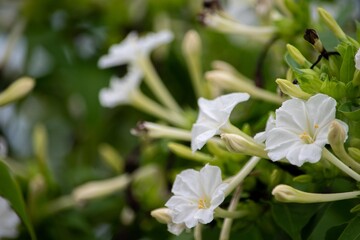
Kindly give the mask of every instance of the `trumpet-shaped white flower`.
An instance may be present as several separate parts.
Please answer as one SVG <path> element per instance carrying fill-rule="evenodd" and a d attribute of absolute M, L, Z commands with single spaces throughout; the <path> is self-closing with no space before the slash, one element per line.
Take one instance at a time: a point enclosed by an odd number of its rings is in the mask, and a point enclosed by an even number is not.
<path fill-rule="evenodd" d="M 258 133 L 254 136 L 254 139 L 257 143 L 261 143 L 265 142 L 266 138 L 267 138 L 268 134 L 275 126 L 275 119 L 273 115 L 271 114 L 268 119 L 266 124 L 265 131 Z"/>
<path fill-rule="evenodd" d="M 208 100 L 203 98 L 198 99 L 199 111 L 200 111 L 196 123 L 193 125 L 191 133 L 192 137 L 191 148 L 193 152 L 201 148 L 205 145 L 207 141 L 217 134 L 220 134 L 222 129 L 226 128 L 229 124 L 229 118 L 232 111 L 237 104 L 241 102 L 249 100 L 250 95 L 246 93 L 232 93 L 230 94 L 224 95 L 216 98 L 212 100 Z"/>
<path fill-rule="evenodd" d="M 199 171 L 191 170 L 193 169 L 182 171 L 176 178 L 172 190 L 173 196 L 169 199 L 165 205 L 171 210 L 172 220 L 173 224 L 184 224 L 188 228 L 193 228 L 199 223 L 206 224 L 212 221 L 214 217 L 214 210 L 224 201 L 225 197 L 224 192 L 228 185 L 228 184 L 222 182 L 220 168 L 215 166 L 206 165 Z"/>
<path fill-rule="evenodd" d="M 143 74 L 141 70 L 135 66 L 131 66 L 127 74 L 123 78 L 119 78 L 115 76 L 112 77 L 110 81 L 110 87 L 101 89 L 99 95 L 99 99 L 102 106 L 107 107 L 113 107 L 120 104 L 126 104 L 131 102 L 130 98 L 131 92 L 138 88 L 141 79 Z"/>
<path fill-rule="evenodd" d="M 0 239 L 5 238 L 15 238 L 18 234 L 17 226 L 19 225 L 20 221 L 19 217 L 17 215 L 11 208 L 7 200 L 1 197 L 0 198 Z"/>
<path fill-rule="evenodd" d="M 298 99 L 292 99 L 285 101 L 281 107 L 276 110 L 276 115 L 275 126 L 266 135 L 266 148 L 269 158 L 274 161 L 286 158 L 291 164 L 300 166 L 306 162 L 314 163 L 320 160 L 323 148 L 328 142 L 328 133 L 331 122 L 335 120 L 336 106 L 336 101 L 332 98 L 323 94 L 316 94 L 305 101 Z M 348 128 L 347 123 L 337 120 L 342 126 L 347 134 Z"/>
<path fill-rule="evenodd" d="M 360 50 L 359 48 L 356 54 L 354 59 L 355 61 L 355 65 L 356 69 L 360 70 Z"/>
<path fill-rule="evenodd" d="M 173 35 L 169 30 L 164 30 L 157 33 L 150 33 L 145 36 L 140 38 L 136 32 L 131 32 L 121 43 L 111 46 L 107 55 L 102 56 L 99 60 L 98 64 L 100 68 L 106 68 L 136 62 L 136 59 L 143 56 L 149 55 L 152 50 L 159 46 L 163 44 L 168 43 L 173 39 Z"/>

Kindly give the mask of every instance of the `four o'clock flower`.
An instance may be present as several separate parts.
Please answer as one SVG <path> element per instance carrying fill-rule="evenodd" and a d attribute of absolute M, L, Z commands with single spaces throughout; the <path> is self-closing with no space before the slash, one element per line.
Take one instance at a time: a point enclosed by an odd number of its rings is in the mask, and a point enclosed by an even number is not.
<path fill-rule="evenodd" d="M 330 125 L 335 118 L 336 108 L 336 101 L 332 98 L 323 94 L 316 94 L 305 101 L 298 99 L 292 99 L 285 101 L 280 108 L 276 110 L 276 114 L 275 127 L 268 132 L 266 140 L 266 149 L 271 160 L 276 161 L 285 158 L 293 165 L 301 166 L 306 162 L 314 163 L 320 160 L 323 148 L 328 142 L 328 134 Z M 337 120 L 342 126 L 347 134 L 348 126 L 344 122 Z"/>
<path fill-rule="evenodd" d="M 182 113 L 182 109 L 178 105 L 162 82 L 150 60 L 150 54 L 152 50 L 163 44 L 168 43 L 173 39 L 173 35 L 170 31 L 164 30 L 157 33 L 150 33 L 143 37 L 138 37 L 137 33 L 131 32 L 121 43 L 113 45 L 110 49 L 108 54 L 101 57 L 99 60 L 98 64 L 100 68 L 106 68 L 126 64 L 135 65 L 141 69 L 145 77 L 145 82 L 149 87 L 150 89 L 163 105 L 176 112 Z"/>
<path fill-rule="evenodd" d="M 182 171 L 176 178 L 172 190 L 173 196 L 166 202 L 165 206 L 171 210 L 172 222 L 176 224 L 180 224 L 184 223 L 187 228 L 193 228 L 199 223 L 206 224 L 212 221 L 214 217 L 214 210 L 223 202 L 225 197 L 224 192 L 227 188 L 228 184 L 222 182 L 221 175 L 221 171 L 219 167 L 209 165 L 205 165 L 200 171 L 192 170 L 193 169 Z"/>
<path fill-rule="evenodd" d="M 121 43 L 113 45 L 109 50 L 108 54 L 101 57 L 98 63 L 100 68 L 107 68 L 120 65 L 132 63 L 136 62 L 138 58 L 149 55 L 151 51 L 159 46 L 170 42 L 173 38 L 173 35 L 170 31 L 164 30 L 157 33 L 150 33 L 145 36 L 140 38 L 136 32 L 131 32 Z"/>
<path fill-rule="evenodd" d="M 224 95 L 216 98 L 212 100 L 208 100 L 203 98 L 198 99 L 199 111 L 200 111 L 196 123 L 193 125 L 191 133 L 192 137 L 191 146 L 193 152 L 203 147 L 209 139 L 225 130 L 230 128 L 232 126 L 229 121 L 229 118 L 232 111 L 237 104 L 248 100 L 250 96 L 246 93 L 232 93 L 230 94 Z"/>
<path fill-rule="evenodd" d="M 0 198 L 0 239 L 5 238 L 15 238 L 18 234 L 17 226 L 19 225 L 20 221 L 19 217 L 17 215 L 11 208 L 7 200 L 1 197 Z"/>
<path fill-rule="evenodd" d="M 254 137 L 255 142 L 260 143 L 264 143 L 267 137 L 269 132 L 275 127 L 275 119 L 273 115 L 271 114 L 268 119 L 266 124 L 265 131 L 263 132 L 257 133 Z"/>
<path fill-rule="evenodd" d="M 119 78 L 115 76 L 112 77 L 110 81 L 110 87 L 101 89 L 99 95 L 99 99 L 102 106 L 107 107 L 114 107 L 120 104 L 127 104 L 131 102 L 131 93 L 137 89 L 140 83 L 142 76 L 142 71 L 134 65 L 130 66 L 127 74 L 123 78 Z"/>

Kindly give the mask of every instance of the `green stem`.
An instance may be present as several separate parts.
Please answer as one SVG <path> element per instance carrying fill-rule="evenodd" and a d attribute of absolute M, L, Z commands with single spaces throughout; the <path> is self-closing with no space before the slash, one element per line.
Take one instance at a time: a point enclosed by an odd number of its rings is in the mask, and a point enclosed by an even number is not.
<path fill-rule="evenodd" d="M 248 215 L 250 213 L 247 211 L 228 211 L 223 209 L 219 207 L 215 209 L 215 215 L 216 217 L 225 218 L 241 218 Z"/>
<path fill-rule="evenodd" d="M 146 83 L 154 94 L 159 100 L 160 102 L 173 111 L 177 112 L 178 113 L 182 113 L 183 111 L 174 99 L 165 86 L 158 75 L 153 65 L 150 60 L 147 56 L 144 56 L 140 58 L 139 57 L 138 62 L 144 72 L 145 77 L 145 81 Z"/>
<path fill-rule="evenodd" d="M 197 240 L 202 240 L 202 224 L 199 223 L 195 228 L 194 233 L 194 239 Z"/>
<path fill-rule="evenodd" d="M 247 162 L 243 168 L 239 171 L 235 177 L 234 176 L 229 184 L 229 185 L 225 191 L 225 196 L 229 195 L 245 178 L 254 168 L 260 160 L 261 158 L 254 156 Z"/>
<path fill-rule="evenodd" d="M 230 236 L 231 227 L 233 222 L 233 219 L 231 218 L 226 218 L 224 221 L 221 231 L 220 235 L 219 240 L 228 240 Z M 235 211 L 236 208 L 241 195 L 242 189 L 239 185 L 234 193 L 229 206 L 228 209 L 229 212 L 231 212 Z"/>
<path fill-rule="evenodd" d="M 185 118 L 180 113 L 174 112 L 165 108 L 146 96 L 139 90 L 134 90 L 131 94 L 131 102 L 133 106 L 144 112 L 149 114 L 150 115 L 157 117 L 170 123 L 176 126 L 181 127 L 187 128 L 188 124 Z"/>
<path fill-rule="evenodd" d="M 351 156 L 349 156 L 345 149 L 343 144 L 342 143 L 340 144 L 330 144 L 333 151 L 338 158 L 351 168 L 358 173 L 360 173 L 360 164 L 354 160 Z"/>
<path fill-rule="evenodd" d="M 342 171 L 354 179 L 359 182 L 360 180 L 360 175 L 353 170 L 351 169 L 341 161 L 337 158 L 330 152 L 325 148 L 324 149 L 322 153 L 322 156 L 327 160 L 333 164 L 337 167 Z"/>

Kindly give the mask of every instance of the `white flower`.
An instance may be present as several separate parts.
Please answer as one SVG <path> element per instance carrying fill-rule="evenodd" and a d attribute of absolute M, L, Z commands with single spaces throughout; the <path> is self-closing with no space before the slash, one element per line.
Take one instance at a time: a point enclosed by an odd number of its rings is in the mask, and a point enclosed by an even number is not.
<path fill-rule="evenodd" d="M 138 88 L 141 79 L 143 74 L 141 70 L 134 66 L 130 66 L 128 72 L 123 78 L 119 78 L 115 76 L 112 77 L 110 81 L 110 87 L 101 89 L 99 95 L 99 99 L 102 106 L 107 107 L 113 107 L 117 105 L 122 104 L 130 103 L 131 99 L 130 95 L 134 90 Z"/>
<path fill-rule="evenodd" d="M 229 118 L 232 111 L 235 106 L 239 103 L 245 101 L 249 99 L 250 95 L 246 93 L 232 93 L 230 94 L 224 95 L 216 98 L 212 100 L 208 100 L 203 98 L 198 99 L 199 111 L 200 111 L 196 123 L 193 125 L 191 133 L 192 137 L 191 148 L 193 152 L 197 150 L 202 148 L 210 138 L 217 134 L 220 134 L 222 129 L 227 127 L 229 124 Z"/>
<path fill-rule="evenodd" d="M 5 238 L 15 238 L 18 234 L 17 226 L 19 225 L 20 221 L 20 220 L 16 213 L 11 209 L 9 204 L 7 200 L 1 197 L 0 198 L 0 239 Z"/>
<path fill-rule="evenodd" d="M 292 99 L 285 101 L 281 107 L 276 110 L 276 114 L 275 127 L 268 132 L 266 140 L 266 148 L 269 158 L 274 161 L 286 158 L 291 164 L 300 166 L 306 162 L 314 163 L 320 160 L 323 148 L 328 142 L 328 133 L 331 122 L 335 120 L 336 106 L 336 101 L 332 98 L 323 94 L 316 94 L 305 101 L 298 99 Z M 337 120 L 344 128 L 344 130 L 347 134 L 348 126 L 344 122 Z"/>
<path fill-rule="evenodd" d="M 355 65 L 356 69 L 360 70 L 360 48 L 359 48 L 356 54 L 354 59 L 355 61 Z"/>
<path fill-rule="evenodd" d="M 173 196 L 169 199 L 165 205 L 171 210 L 172 222 L 176 224 L 184 224 L 188 228 L 193 228 L 199 223 L 206 224 L 212 221 L 214 217 L 214 210 L 225 200 L 224 192 L 228 185 L 228 184 L 222 182 L 220 168 L 215 166 L 206 165 L 199 171 L 191 170 L 193 169 L 182 171 L 176 178 L 172 190 Z"/>
<path fill-rule="evenodd" d="M 261 143 L 265 142 L 266 138 L 267 138 L 268 134 L 275 126 L 275 119 L 273 115 L 271 114 L 268 119 L 266 124 L 265 131 L 263 132 L 257 133 L 254 137 L 255 142 L 260 143 Z"/>
<path fill-rule="evenodd" d="M 148 55 L 154 49 L 159 46 L 163 44 L 168 43 L 173 39 L 173 35 L 169 30 L 164 30 L 157 33 L 150 33 L 143 37 L 139 39 L 137 32 L 131 32 L 121 43 L 113 45 L 109 50 L 108 54 L 101 57 L 98 64 L 100 68 L 107 68 L 120 65 L 137 62 L 136 61 L 137 58 Z"/>

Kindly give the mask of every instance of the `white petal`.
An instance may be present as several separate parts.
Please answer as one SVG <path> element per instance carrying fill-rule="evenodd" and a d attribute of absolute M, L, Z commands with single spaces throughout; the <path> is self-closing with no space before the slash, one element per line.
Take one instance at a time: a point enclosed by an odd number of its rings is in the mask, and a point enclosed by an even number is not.
<path fill-rule="evenodd" d="M 217 187 L 211 197 L 212 197 L 211 200 L 210 205 L 211 203 L 211 208 L 214 209 L 217 207 L 224 201 L 225 197 L 224 191 L 226 190 L 229 184 L 225 183 L 223 183 Z"/>
<path fill-rule="evenodd" d="M 286 157 L 287 154 L 290 149 L 302 143 L 299 137 L 299 136 L 283 128 L 274 128 L 269 132 L 268 137 L 265 144 L 266 146 L 265 150 L 268 151 L 268 155 L 271 160 L 273 161 L 277 161 Z"/>
<path fill-rule="evenodd" d="M 267 121 L 265 131 L 263 132 L 257 133 L 254 137 L 255 142 L 260 143 L 266 142 L 265 141 L 267 137 L 269 132 L 276 126 L 275 123 L 276 123 L 275 120 L 274 116 L 271 113 Z"/>
<path fill-rule="evenodd" d="M 194 216 L 195 219 L 198 219 L 199 222 L 203 224 L 206 224 L 211 222 L 214 218 L 214 214 L 212 209 L 199 209 Z"/>
<path fill-rule="evenodd" d="M 190 170 L 185 170 L 176 176 L 176 178 L 172 188 L 172 193 L 176 194 L 174 195 L 182 196 L 190 198 L 195 198 L 199 199 L 201 192 L 202 187 L 201 184 L 200 176 L 199 172 L 192 169 L 188 169 Z"/>
<path fill-rule="evenodd" d="M 7 200 L 1 197 L 0 198 L 0 239 L 5 238 L 13 238 L 17 236 L 18 232 L 17 228 L 20 222 L 20 218 L 17 215 L 11 208 Z"/>
<path fill-rule="evenodd" d="M 169 223 L 167 224 L 168 230 L 169 232 L 177 236 L 179 236 L 183 231 L 186 227 L 185 224 L 177 224 L 173 223 Z"/>
<path fill-rule="evenodd" d="M 192 151 L 196 151 L 197 149 L 201 149 L 210 138 L 219 133 L 220 128 L 226 125 L 230 116 L 231 112 L 236 105 L 240 102 L 248 100 L 250 94 L 244 93 L 234 93 L 221 96 L 212 100 L 208 100 L 201 97 L 198 101 L 199 109 L 199 113 L 198 118 L 192 129 L 192 140 L 191 145 Z"/>
<path fill-rule="evenodd" d="M 194 152 L 199 149 L 200 149 L 205 145 L 207 141 L 213 137 L 215 135 L 219 133 L 219 130 L 215 128 L 213 129 L 212 129 L 207 126 L 203 124 L 194 124 L 192 128 L 191 134 L 192 138 L 191 143 L 191 148 L 193 152 Z"/>
<path fill-rule="evenodd" d="M 355 65 L 356 69 L 360 70 L 360 50 L 359 48 L 355 56 L 355 57 L 354 61 L 355 59 Z"/>
<path fill-rule="evenodd" d="M 306 106 L 308 110 L 310 117 L 312 126 L 313 128 L 316 123 L 320 128 L 323 126 L 328 124 L 335 119 L 336 105 L 336 101 L 332 98 L 326 95 L 322 94 L 317 94 L 311 97 L 310 97 L 308 101 L 306 102 Z"/>
<path fill-rule="evenodd" d="M 221 172 L 220 168 L 216 166 L 212 166 L 208 164 L 207 165 L 203 167 L 200 171 L 200 180 L 202 184 L 203 194 L 206 196 L 211 196 L 214 192 L 214 191 L 222 182 Z"/>
<path fill-rule="evenodd" d="M 291 164 L 298 166 L 302 166 L 305 162 L 309 162 L 314 163 L 320 160 L 321 156 L 322 148 L 321 148 L 315 144 L 304 144 L 297 147 L 291 148 L 286 157 Z"/>
<path fill-rule="evenodd" d="M 305 105 L 305 102 L 299 99 L 291 99 L 286 101 L 285 101 L 280 108 L 276 110 L 276 124 L 275 122 L 276 127 L 283 128 L 291 129 L 296 132 L 300 133 L 304 131 L 304 129 L 307 129 L 308 124 L 307 113 Z"/>

